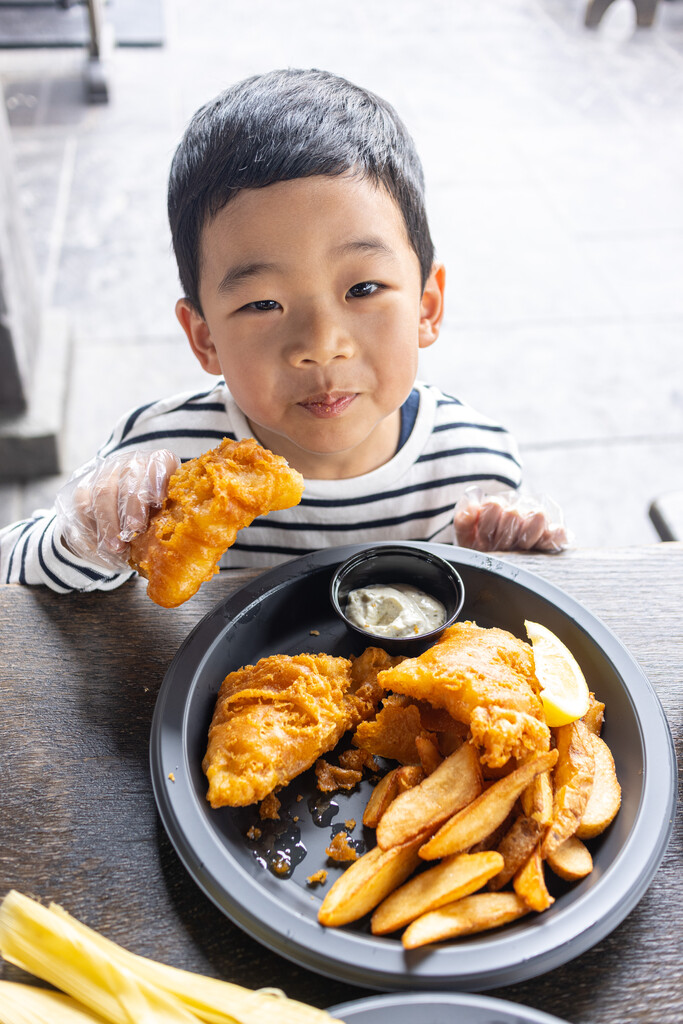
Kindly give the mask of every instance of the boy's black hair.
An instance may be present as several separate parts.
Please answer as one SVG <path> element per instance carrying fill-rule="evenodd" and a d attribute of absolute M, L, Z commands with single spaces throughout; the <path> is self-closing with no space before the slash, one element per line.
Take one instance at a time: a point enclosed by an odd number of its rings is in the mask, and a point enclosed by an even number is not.
<path fill-rule="evenodd" d="M 316 175 L 336 176 L 354 172 L 389 191 L 402 212 L 409 240 L 420 262 L 423 288 L 433 264 L 434 250 L 426 215 L 422 167 L 412 139 L 394 109 L 380 97 L 326 71 L 288 69 L 255 76 L 234 85 L 196 111 L 176 151 L 171 168 L 168 192 L 168 213 L 181 285 L 187 298 L 200 313 L 199 286 L 201 233 L 206 221 L 217 214 L 240 190 Z"/>

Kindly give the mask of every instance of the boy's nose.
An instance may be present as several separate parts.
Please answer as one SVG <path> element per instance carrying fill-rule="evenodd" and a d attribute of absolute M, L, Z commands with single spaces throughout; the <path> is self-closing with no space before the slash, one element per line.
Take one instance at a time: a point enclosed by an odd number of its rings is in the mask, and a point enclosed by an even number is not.
<path fill-rule="evenodd" d="M 295 327 L 288 354 L 290 363 L 295 366 L 316 365 L 324 365 L 336 359 L 347 359 L 353 354 L 353 341 L 338 319 L 328 314 L 318 312 L 302 319 Z"/>

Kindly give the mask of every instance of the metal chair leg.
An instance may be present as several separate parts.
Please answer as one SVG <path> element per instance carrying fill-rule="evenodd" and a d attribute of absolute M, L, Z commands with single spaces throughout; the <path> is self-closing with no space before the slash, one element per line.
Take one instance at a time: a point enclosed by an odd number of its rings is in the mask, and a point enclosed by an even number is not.
<path fill-rule="evenodd" d="M 109 99 L 109 88 L 104 66 L 105 36 L 105 25 L 102 0 L 87 0 L 87 6 L 89 29 L 89 55 L 85 73 L 87 98 L 89 103 L 106 103 Z"/>
<path fill-rule="evenodd" d="M 597 27 L 606 11 L 615 0 L 590 0 L 585 10 L 584 21 L 585 26 L 591 28 Z M 636 22 L 639 27 L 649 27 L 653 24 L 658 0 L 633 0 L 636 10 Z"/>

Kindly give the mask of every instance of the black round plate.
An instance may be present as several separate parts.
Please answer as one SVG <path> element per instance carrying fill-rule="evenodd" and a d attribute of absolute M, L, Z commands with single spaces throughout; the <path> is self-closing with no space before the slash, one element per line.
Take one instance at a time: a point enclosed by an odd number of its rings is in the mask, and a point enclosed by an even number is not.
<path fill-rule="evenodd" d="M 239 926 L 270 949 L 317 972 L 374 989 L 478 990 L 520 982 L 559 966 L 596 944 L 622 921 L 643 895 L 665 852 L 674 819 L 676 763 L 671 735 L 658 698 L 637 664 L 610 631 L 569 595 L 529 572 L 486 555 L 445 545 L 425 545 L 453 563 L 464 580 L 466 596 L 462 617 L 486 626 L 499 626 L 525 639 L 524 619 L 540 622 L 556 633 L 576 656 L 590 687 L 607 706 L 603 735 L 613 753 L 622 790 L 622 808 L 607 832 L 590 843 L 595 870 L 573 886 L 549 878 L 555 902 L 543 915 L 532 914 L 504 928 L 407 953 L 397 938 L 373 938 L 365 920 L 339 929 L 324 929 L 317 921 L 318 909 L 327 889 L 344 868 L 327 861 L 325 850 L 332 834 L 352 818 L 358 824 L 349 832 L 360 853 L 374 842 L 359 822 L 372 785 L 365 781 L 349 794 L 334 794 L 331 804 L 320 799 L 311 770 L 282 790 L 281 821 L 267 824 L 259 841 L 247 837 L 251 826 L 263 827 L 256 808 L 212 810 L 205 798 L 206 782 L 201 766 L 209 726 L 220 684 L 228 672 L 274 653 L 358 654 L 366 644 L 346 630 L 331 608 L 327 592 L 334 569 L 360 547 L 331 548 L 289 562 L 260 576 L 212 610 L 194 629 L 179 650 L 162 683 L 152 723 L 150 754 L 153 788 L 161 818 L 179 857 L 198 886 Z M 306 880 L 321 868 L 328 869 L 327 884 L 312 886 Z M 289 858 L 294 866 L 287 878 L 275 873 Z"/>
<path fill-rule="evenodd" d="M 499 999 L 462 993 L 405 993 L 407 994 L 377 996 L 337 1005 L 328 1009 L 330 1014 L 348 1024 L 417 1024 L 475 1024 L 565 1024 L 560 1019 L 522 1005 Z"/>

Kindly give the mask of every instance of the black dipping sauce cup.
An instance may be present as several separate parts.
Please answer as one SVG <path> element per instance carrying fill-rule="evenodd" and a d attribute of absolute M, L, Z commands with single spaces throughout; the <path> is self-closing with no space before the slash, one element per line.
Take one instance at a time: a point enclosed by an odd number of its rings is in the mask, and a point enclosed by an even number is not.
<path fill-rule="evenodd" d="M 456 620 L 462 609 L 465 597 L 464 585 L 460 575 L 448 561 L 415 545 L 386 543 L 356 553 L 340 565 L 335 572 L 330 583 L 330 597 L 334 610 L 349 629 L 367 640 L 369 646 L 381 647 L 390 654 L 415 657 L 430 647 L 447 627 Z M 354 590 L 377 584 L 386 585 L 409 584 L 437 599 L 445 606 L 446 621 L 437 628 L 428 632 L 401 638 L 391 638 L 375 634 L 356 625 L 347 618 L 345 610 L 349 593 Z"/>

